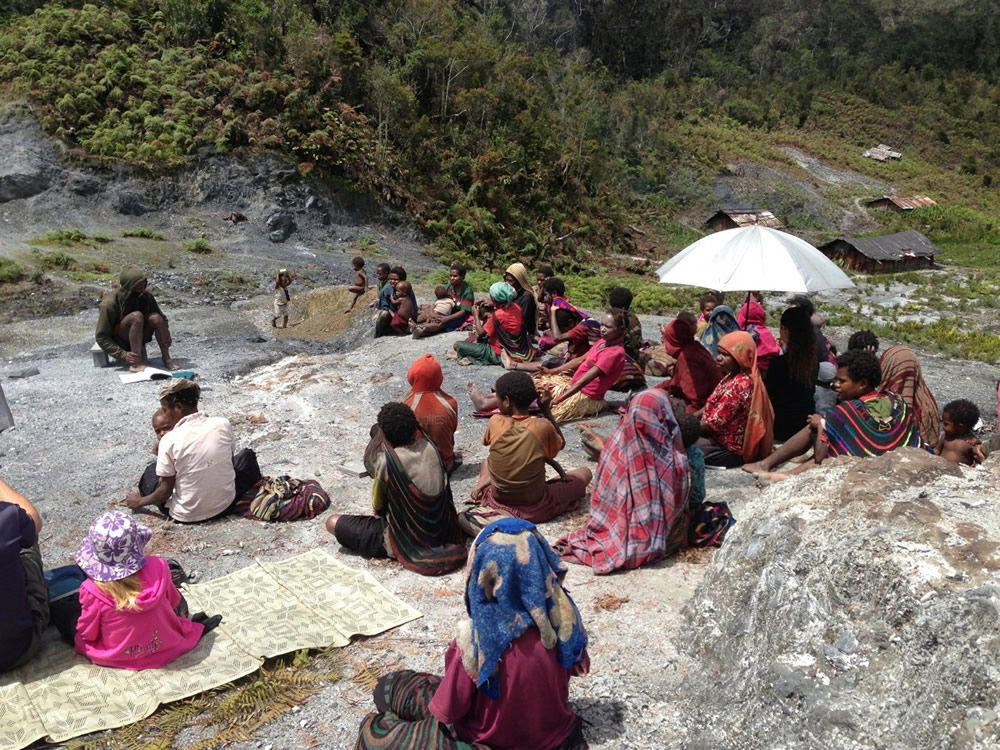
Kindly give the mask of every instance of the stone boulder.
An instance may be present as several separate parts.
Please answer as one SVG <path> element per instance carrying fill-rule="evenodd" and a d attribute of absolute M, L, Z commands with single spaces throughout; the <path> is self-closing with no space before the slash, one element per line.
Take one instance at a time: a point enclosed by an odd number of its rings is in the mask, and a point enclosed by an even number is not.
<path fill-rule="evenodd" d="M 269 215 L 265 221 L 269 240 L 276 243 L 284 242 L 297 228 L 294 217 L 289 211 L 278 211 Z"/>
<path fill-rule="evenodd" d="M 842 459 L 768 487 L 737 513 L 739 521 L 712 560 L 705 580 L 685 608 L 691 627 L 680 644 L 697 662 L 683 683 L 688 747 L 813 749 L 882 748 L 1000 748 L 1000 519 L 1000 458 L 977 468 L 960 467 L 918 449 L 901 449 L 875 459 Z"/>
<path fill-rule="evenodd" d="M 3 145 L 3 160 L 0 164 L 0 203 L 30 198 L 48 189 L 61 170 L 54 149 L 42 140 L 39 126 L 28 114 L 27 110 L 16 105 L 2 105 L 0 109 L 0 141 Z"/>

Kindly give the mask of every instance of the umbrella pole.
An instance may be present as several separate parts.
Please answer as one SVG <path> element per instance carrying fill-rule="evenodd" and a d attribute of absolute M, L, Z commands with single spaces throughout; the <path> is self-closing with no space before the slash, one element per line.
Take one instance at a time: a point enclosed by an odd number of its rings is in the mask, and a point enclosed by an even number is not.
<path fill-rule="evenodd" d="M 747 297 L 745 302 L 746 310 L 746 314 L 744 317 L 744 323 L 742 327 L 741 325 L 741 330 L 746 330 L 749 312 L 749 304 L 751 296 L 751 291 L 748 290 Z"/>

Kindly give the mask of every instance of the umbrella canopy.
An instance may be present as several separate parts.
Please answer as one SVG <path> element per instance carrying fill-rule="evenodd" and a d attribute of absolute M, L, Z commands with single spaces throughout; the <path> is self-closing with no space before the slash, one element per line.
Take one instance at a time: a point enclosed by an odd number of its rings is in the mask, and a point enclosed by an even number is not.
<path fill-rule="evenodd" d="M 853 287 L 854 283 L 838 266 L 810 244 L 790 234 L 762 226 L 752 226 L 715 232 L 694 242 L 658 269 L 657 273 L 661 283 L 703 287 L 720 291 L 743 291 L 752 290 L 802 293 L 828 289 Z"/>

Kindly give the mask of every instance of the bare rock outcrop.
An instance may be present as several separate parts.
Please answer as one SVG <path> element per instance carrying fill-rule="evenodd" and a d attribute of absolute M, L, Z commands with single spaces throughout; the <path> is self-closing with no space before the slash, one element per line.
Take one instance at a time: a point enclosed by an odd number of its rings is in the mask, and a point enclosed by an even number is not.
<path fill-rule="evenodd" d="M 975 469 L 963 468 L 920 450 L 902 449 L 875 459 L 838 459 L 829 466 L 769 487 L 738 513 L 740 520 L 714 558 L 706 578 L 685 609 L 692 626 L 685 646 L 702 668 L 687 677 L 690 747 L 743 748 L 995 748 L 1000 746 L 1000 524 L 1000 460 Z"/>

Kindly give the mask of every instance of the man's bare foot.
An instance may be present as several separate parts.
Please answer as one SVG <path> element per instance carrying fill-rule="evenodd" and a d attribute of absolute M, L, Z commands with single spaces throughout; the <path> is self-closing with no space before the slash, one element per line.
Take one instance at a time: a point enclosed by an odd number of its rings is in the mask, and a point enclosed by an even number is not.
<path fill-rule="evenodd" d="M 173 371 L 179 369 L 178 365 L 173 359 L 169 357 L 165 357 L 163 360 L 164 368 L 168 370 Z"/>
<path fill-rule="evenodd" d="M 458 360 L 458 353 L 455 349 L 451 349 L 446 352 L 446 359 L 454 360 Z"/>
<path fill-rule="evenodd" d="M 467 385 L 468 394 L 475 408 L 479 411 L 487 407 L 487 398 L 471 380 Z"/>
<path fill-rule="evenodd" d="M 134 373 L 143 372 L 147 368 L 148 364 L 146 363 L 137 363 L 129 366 L 129 371 Z"/>
<path fill-rule="evenodd" d="M 756 462 L 748 463 L 742 465 L 742 470 L 753 474 L 766 473 L 770 469 L 763 466 L 761 460 Z"/>

